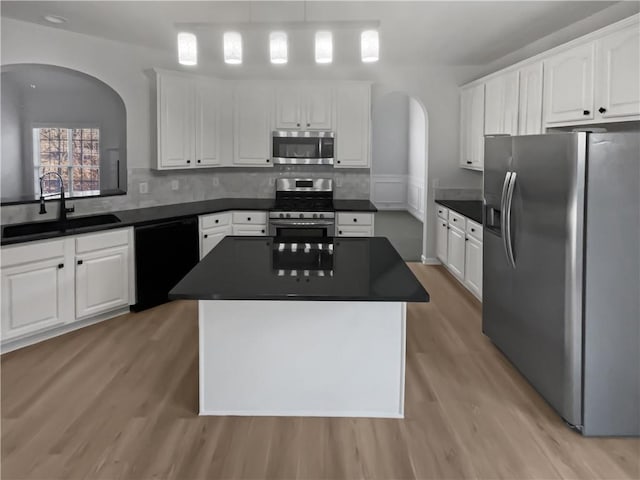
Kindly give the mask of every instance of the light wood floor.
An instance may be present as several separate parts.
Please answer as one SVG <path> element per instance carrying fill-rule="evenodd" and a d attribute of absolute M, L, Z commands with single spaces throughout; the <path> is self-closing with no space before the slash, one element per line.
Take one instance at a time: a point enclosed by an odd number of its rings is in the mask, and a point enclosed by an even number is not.
<path fill-rule="evenodd" d="M 634 439 L 588 439 L 571 432 L 481 333 L 480 305 L 440 267 L 410 265 L 432 296 L 431 304 L 409 305 L 406 394 L 406 416 L 405 420 L 244 417 L 197 417 L 197 339 L 196 306 L 194 302 L 177 302 L 138 314 L 130 314 L 2 356 L 2 479 L 119 479 L 316 478 L 339 479 L 373 478 L 382 479 L 472 478 L 539 479 L 572 478 L 638 479 L 639 475 L 640 440 Z"/>

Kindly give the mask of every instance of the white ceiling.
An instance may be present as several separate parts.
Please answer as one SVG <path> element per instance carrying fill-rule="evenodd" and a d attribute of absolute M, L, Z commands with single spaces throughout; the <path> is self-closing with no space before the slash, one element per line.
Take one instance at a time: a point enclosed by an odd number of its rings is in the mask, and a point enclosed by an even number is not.
<path fill-rule="evenodd" d="M 335 63 L 357 60 L 359 53 L 359 29 L 369 22 L 379 24 L 382 63 L 440 63 L 454 65 L 485 65 L 532 42 L 617 3 L 600 1 L 524 1 L 472 2 L 334 1 L 225 1 L 1 1 L 1 16 L 52 26 L 43 19 L 43 15 L 58 15 L 68 19 L 67 23 L 54 27 L 142 46 L 172 51 L 176 49 L 176 33 L 181 30 L 191 30 L 198 35 L 201 59 L 211 62 L 221 61 L 222 32 L 232 26 L 243 33 L 246 62 L 267 63 L 266 39 L 269 30 L 283 25 L 290 33 L 290 62 L 313 63 L 313 31 L 323 24 L 334 30 Z"/>

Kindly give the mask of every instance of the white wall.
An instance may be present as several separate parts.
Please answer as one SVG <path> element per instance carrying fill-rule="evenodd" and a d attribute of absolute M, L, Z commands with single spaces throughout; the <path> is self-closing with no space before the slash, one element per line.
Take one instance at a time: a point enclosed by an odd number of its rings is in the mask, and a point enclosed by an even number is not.
<path fill-rule="evenodd" d="M 426 153 L 426 134 L 427 130 L 426 119 L 422 106 L 413 98 L 409 98 L 409 146 L 407 184 L 407 201 L 408 209 L 415 217 L 424 220 L 424 204 Z"/>
<path fill-rule="evenodd" d="M 53 64 L 75 69 L 96 77 L 114 88 L 124 100 L 127 112 L 128 168 L 150 168 L 155 161 L 155 128 L 153 112 L 155 105 L 155 94 L 148 71 L 154 67 L 192 71 L 202 74 L 210 74 L 225 78 L 239 78 L 365 80 L 373 81 L 379 93 L 401 91 L 419 99 L 427 108 L 429 131 L 429 166 L 430 178 L 439 180 L 440 185 L 480 188 L 482 175 L 475 172 L 459 169 L 458 164 L 459 108 L 458 86 L 477 76 L 478 67 L 451 67 L 440 65 L 425 65 L 403 66 L 385 64 L 383 60 L 376 64 L 359 64 L 344 69 L 323 65 L 299 68 L 293 65 L 257 67 L 249 66 L 207 65 L 206 59 L 201 60 L 201 65 L 191 69 L 178 66 L 174 51 L 162 51 L 129 45 L 10 19 L 2 18 L 1 31 L 1 58 L 3 64 L 18 63 L 40 63 Z M 429 228 L 427 257 L 435 257 L 433 228 Z M 435 205 L 430 200 L 427 218 L 434 218 Z M 101 203 L 107 210 L 112 200 L 105 198 Z"/>
<path fill-rule="evenodd" d="M 1 153 L 2 163 L 1 167 L 3 172 L 0 193 L 3 198 L 15 198 L 21 195 L 23 189 L 22 148 L 20 124 L 21 122 L 21 108 L 20 110 L 21 97 L 20 90 L 16 88 L 12 81 L 3 79 L 2 94 L 1 102 L 2 106 L 1 113 Z"/>

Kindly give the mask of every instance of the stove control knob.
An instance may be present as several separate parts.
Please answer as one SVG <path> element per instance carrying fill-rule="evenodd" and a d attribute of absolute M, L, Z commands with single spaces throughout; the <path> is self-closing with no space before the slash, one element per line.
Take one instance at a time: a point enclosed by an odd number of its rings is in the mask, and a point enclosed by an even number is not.
<path fill-rule="evenodd" d="M 290 218 L 291 216 L 288 212 L 286 215 L 286 218 Z"/>
<path fill-rule="evenodd" d="M 314 219 L 318 218 L 318 214 L 315 214 L 314 212 L 313 217 Z"/>
<path fill-rule="evenodd" d="M 302 213 L 300 213 L 299 216 L 299 218 L 302 218 L 300 219 L 304 218 L 304 214 Z"/>
<path fill-rule="evenodd" d="M 324 218 L 324 214 L 320 213 L 319 216 L 319 218 L 322 218 L 320 219 Z"/>
<path fill-rule="evenodd" d="M 282 213 L 280 213 L 279 216 L 279 218 L 284 218 L 284 214 Z"/>

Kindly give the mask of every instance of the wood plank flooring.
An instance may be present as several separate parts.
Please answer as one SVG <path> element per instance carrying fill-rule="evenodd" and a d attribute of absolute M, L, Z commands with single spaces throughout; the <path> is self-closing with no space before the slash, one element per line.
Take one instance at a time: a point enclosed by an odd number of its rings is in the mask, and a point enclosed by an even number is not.
<path fill-rule="evenodd" d="M 440 267 L 409 264 L 431 295 L 432 303 L 409 305 L 407 344 L 406 416 L 405 420 L 248 417 L 197 417 L 197 317 L 195 302 L 176 302 L 137 314 L 130 314 L 1 356 L 2 479 L 219 479 L 226 478 L 421 479 L 503 478 L 508 479 L 639 479 L 640 439 L 583 438 L 568 428 L 481 333 L 480 304 Z"/>

